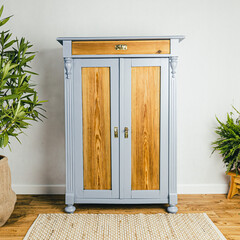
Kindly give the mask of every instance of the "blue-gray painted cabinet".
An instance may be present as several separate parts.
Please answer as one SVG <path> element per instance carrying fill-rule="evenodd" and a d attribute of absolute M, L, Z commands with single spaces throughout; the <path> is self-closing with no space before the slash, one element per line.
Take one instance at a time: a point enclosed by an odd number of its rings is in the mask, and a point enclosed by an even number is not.
<path fill-rule="evenodd" d="M 168 212 L 177 213 L 176 133 L 176 88 L 175 77 L 178 55 L 178 45 L 184 36 L 166 36 L 164 37 L 119 37 L 97 38 L 60 38 L 56 39 L 63 45 L 63 51 L 65 74 L 65 119 L 66 165 L 66 212 L 71 213 L 75 211 L 74 203 L 109 203 L 113 204 L 150 203 L 160 204 L 169 203 Z"/>

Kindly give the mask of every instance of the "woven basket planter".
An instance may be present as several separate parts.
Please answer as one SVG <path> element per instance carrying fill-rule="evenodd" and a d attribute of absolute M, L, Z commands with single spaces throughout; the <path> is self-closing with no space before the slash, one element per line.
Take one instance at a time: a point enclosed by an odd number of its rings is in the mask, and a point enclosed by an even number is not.
<path fill-rule="evenodd" d="M 9 218 L 12 213 L 14 209 L 14 206 L 16 202 L 16 195 L 13 191 L 11 187 L 11 174 L 10 169 L 8 163 L 8 158 L 0 155 L 0 227 L 4 225 Z"/>

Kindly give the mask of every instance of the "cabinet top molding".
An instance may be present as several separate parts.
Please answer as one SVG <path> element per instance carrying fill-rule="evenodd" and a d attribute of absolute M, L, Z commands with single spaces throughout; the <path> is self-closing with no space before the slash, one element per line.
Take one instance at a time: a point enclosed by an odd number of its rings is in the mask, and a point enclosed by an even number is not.
<path fill-rule="evenodd" d="M 186 36 L 181 35 L 174 35 L 172 36 L 128 36 L 110 37 L 61 37 L 57 38 L 57 41 L 61 44 L 63 44 L 63 41 L 99 41 L 97 40 L 102 41 L 107 40 L 105 41 L 116 40 L 156 40 L 173 39 L 178 39 L 180 43 L 185 37 Z"/>

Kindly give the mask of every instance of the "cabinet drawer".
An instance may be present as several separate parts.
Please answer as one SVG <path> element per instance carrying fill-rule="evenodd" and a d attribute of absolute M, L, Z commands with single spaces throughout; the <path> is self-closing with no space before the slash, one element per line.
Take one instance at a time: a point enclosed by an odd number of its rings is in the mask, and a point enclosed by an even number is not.
<path fill-rule="evenodd" d="M 72 44 L 72 55 L 100 55 L 113 54 L 111 55 L 120 54 L 170 54 L 170 40 L 142 40 L 132 41 L 128 40 L 130 41 L 73 41 Z"/>

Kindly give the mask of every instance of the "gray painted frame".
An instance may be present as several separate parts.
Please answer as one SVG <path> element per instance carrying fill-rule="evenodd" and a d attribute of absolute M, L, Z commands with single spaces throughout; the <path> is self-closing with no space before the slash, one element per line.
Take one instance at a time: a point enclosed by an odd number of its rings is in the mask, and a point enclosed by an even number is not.
<path fill-rule="evenodd" d="M 168 76 L 168 58 L 150 59 L 139 59 L 120 59 L 120 136 L 120 180 L 121 178 L 120 185 L 121 183 L 120 192 L 120 198 L 124 199 L 129 198 L 139 198 L 152 199 L 156 198 L 161 199 L 167 198 L 168 194 L 168 172 L 165 170 L 168 169 Z M 131 190 L 131 131 L 129 131 L 129 135 L 128 139 L 124 138 L 124 128 L 127 127 L 131 130 L 131 67 L 142 67 L 144 66 L 157 66 L 161 67 L 161 85 L 160 104 L 161 108 L 160 117 L 160 172 L 160 190 Z"/>
<path fill-rule="evenodd" d="M 85 60 L 79 59 L 74 59 L 74 111 L 75 115 L 74 119 L 75 141 L 75 198 L 85 199 L 86 198 L 119 198 L 119 138 L 114 138 L 114 127 L 119 127 L 119 75 L 118 71 L 119 59 L 89 59 Z M 84 190 L 83 183 L 83 150 L 82 127 L 82 84 L 81 69 L 84 67 L 110 67 L 110 93 L 111 101 L 110 99 L 111 107 L 111 166 L 112 186 L 112 190 Z"/>
<path fill-rule="evenodd" d="M 179 42 L 183 40 L 185 36 L 171 36 L 137 37 L 131 36 L 129 37 L 108 37 L 58 38 L 57 41 L 63 45 L 64 68 L 65 72 L 64 76 L 65 92 L 65 131 L 66 165 L 66 194 L 65 199 L 67 206 L 65 212 L 72 213 L 75 211 L 74 203 L 104 203 L 108 204 L 113 203 L 120 204 L 149 203 L 169 203 L 168 211 L 172 213 L 177 213 L 177 203 L 177 157 L 176 151 L 177 146 L 176 137 L 177 130 L 176 121 L 176 80 L 175 75 L 176 71 Z M 108 61 L 115 60 L 119 62 L 118 67 L 118 81 L 124 77 L 126 73 L 126 69 L 130 66 L 133 58 L 144 59 L 165 59 L 169 60 L 167 73 L 168 89 L 166 92 L 168 95 L 168 107 L 167 111 L 168 119 L 168 165 L 165 170 L 168 175 L 168 183 L 166 180 L 166 186 L 168 189 L 168 194 L 166 198 L 157 198 L 151 193 L 152 198 L 146 198 L 146 194 L 142 194 L 142 198 L 132 198 L 131 188 L 125 185 L 126 180 L 125 175 L 129 169 L 126 169 L 124 159 L 127 152 L 120 152 L 118 148 L 120 158 L 124 160 L 119 162 L 119 169 L 116 173 L 119 179 L 118 185 L 119 191 L 119 198 L 104 198 L 105 194 L 109 194 L 103 192 L 97 196 L 93 193 L 89 192 L 85 198 L 82 194 L 75 196 L 78 191 L 78 187 L 79 172 L 75 169 L 81 169 L 81 165 L 76 157 L 76 153 L 82 152 L 82 145 L 76 147 L 75 141 L 82 142 L 81 133 L 79 136 L 79 120 L 82 121 L 79 117 L 79 109 L 76 110 L 76 104 L 81 98 L 81 92 L 80 88 L 76 88 L 80 82 L 75 80 L 72 73 L 76 70 L 73 63 L 79 60 L 86 62 L 91 59 L 95 59 L 96 63 L 103 59 Z M 170 54 L 151 54 L 117 55 L 72 55 L 72 41 L 99 40 L 140 40 L 143 39 L 170 39 L 171 43 L 171 49 Z M 124 104 L 128 106 L 129 102 L 124 101 L 124 96 L 130 93 L 128 88 L 127 90 L 125 83 L 121 82 L 121 89 L 120 94 L 122 95 L 117 97 L 121 108 Z M 122 127 L 127 124 L 121 116 L 121 128 L 119 127 L 119 141 L 121 140 L 123 133 Z M 125 148 L 128 151 L 129 146 Z M 121 172 L 120 177 L 118 172 Z M 120 86 L 118 85 L 119 91 Z"/>

